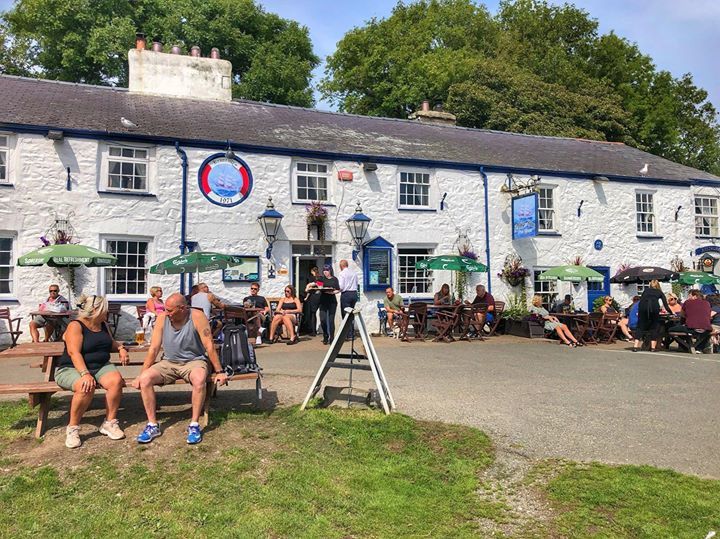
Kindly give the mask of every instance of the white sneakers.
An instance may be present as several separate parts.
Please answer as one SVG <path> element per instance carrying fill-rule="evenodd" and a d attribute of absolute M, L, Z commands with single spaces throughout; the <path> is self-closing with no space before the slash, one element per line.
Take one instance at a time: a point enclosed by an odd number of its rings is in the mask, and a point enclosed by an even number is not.
<path fill-rule="evenodd" d="M 107 436 L 113 440 L 119 440 L 125 437 L 123 430 L 119 427 L 119 423 L 117 419 L 109 421 L 104 421 L 99 431 L 102 434 Z M 66 439 L 65 443 L 66 447 L 72 449 L 80 447 L 82 444 L 79 433 L 80 431 L 80 426 L 68 426 L 66 429 Z"/>
<path fill-rule="evenodd" d="M 263 345 L 262 338 L 259 334 L 256 338 L 255 345 Z"/>
<path fill-rule="evenodd" d="M 67 448 L 71 448 L 71 449 L 80 447 L 82 444 L 79 434 L 80 429 L 79 426 L 68 426 L 66 429 L 66 440 L 65 444 Z"/>
<path fill-rule="evenodd" d="M 109 437 L 110 439 L 115 440 L 123 439 L 125 435 L 123 431 L 119 426 L 119 421 L 116 419 L 109 421 L 104 421 L 100 429 L 100 433 Z"/>

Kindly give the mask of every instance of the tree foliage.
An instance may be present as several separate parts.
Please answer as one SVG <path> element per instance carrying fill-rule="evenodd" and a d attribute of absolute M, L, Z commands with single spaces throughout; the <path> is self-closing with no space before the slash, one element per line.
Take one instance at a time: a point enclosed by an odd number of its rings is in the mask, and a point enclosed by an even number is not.
<path fill-rule="evenodd" d="M 345 112 L 405 118 L 424 99 L 443 102 L 458 118 L 459 125 L 547 135 L 578 137 L 624 142 L 684 164 L 720 174 L 720 134 L 716 110 L 707 99 L 707 92 L 695 85 L 689 73 L 677 79 L 666 71 L 657 70 L 651 58 L 641 52 L 636 45 L 612 33 L 598 34 L 598 23 L 584 11 L 571 5 L 551 5 L 543 0 L 503 0 L 495 16 L 471 0 L 419 0 L 411 4 L 398 3 L 388 19 L 375 19 L 347 33 L 327 61 L 326 74 L 320 86 L 323 95 Z"/>
<path fill-rule="evenodd" d="M 28 74 L 53 79 L 94 84 L 127 84 L 127 49 L 133 46 L 136 32 L 143 31 L 151 39 L 156 39 L 168 47 L 177 43 L 187 52 L 191 46 L 198 45 L 206 55 L 215 46 L 221 51 L 221 56 L 233 64 L 235 83 L 232 93 L 238 97 L 285 104 L 308 106 L 314 104 L 310 82 L 312 69 L 319 63 L 313 52 L 307 29 L 294 22 L 266 12 L 252 0 L 105 0 L 18 0 L 11 10 L 3 14 L 0 35 L 8 45 L 0 59 L 3 71 L 15 74 Z"/>

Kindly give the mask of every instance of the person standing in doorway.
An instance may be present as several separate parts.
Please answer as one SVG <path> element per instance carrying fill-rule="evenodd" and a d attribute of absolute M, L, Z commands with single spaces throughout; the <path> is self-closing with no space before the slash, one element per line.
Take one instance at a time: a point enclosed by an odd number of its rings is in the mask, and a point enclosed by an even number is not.
<path fill-rule="evenodd" d="M 344 259 L 339 262 L 340 271 L 338 279 L 339 283 L 340 296 L 341 316 L 345 317 L 345 309 L 349 307 L 353 309 L 357 302 L 358 278 L 357 273 L 349 268 L 348 261 Z M 354 337 L 354 322 L 352 314 L 350 316 L 350 331 L 348 338 Z"/>
<path fill-rule="evenodd" d="M 319 306 L 323 336 L 323 344 L 330 344 L 334 337 L 334 321 L 337 308 L 337 299 L 336 294 L 339 290 L 339 284 L 338 279 L 334 276 L 330 265 L 323 266 L 323 288 Z"/>
<path fill-rule="evenodd" d="M 317 289 L 322 286 L 322 281 L 317 267 L 313 267 L 310 271 L 311 275 L 308 283 L 305 289 L 306 296 L 304 302 L 306 313 L 305 319 L 307 332 L 311 336 L 317 336 L 317 312 L 320 306 L 321 292 Z"/>

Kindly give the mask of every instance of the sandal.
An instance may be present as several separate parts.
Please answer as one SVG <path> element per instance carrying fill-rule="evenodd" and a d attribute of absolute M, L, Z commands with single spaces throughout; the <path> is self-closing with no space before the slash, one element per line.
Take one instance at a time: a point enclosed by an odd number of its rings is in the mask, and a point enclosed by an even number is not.
<path fill-rule="evenodd" d="M 637 347 L 634 347 L 630 350 L 633 352 L 638 352 L 641 350 Z"/>

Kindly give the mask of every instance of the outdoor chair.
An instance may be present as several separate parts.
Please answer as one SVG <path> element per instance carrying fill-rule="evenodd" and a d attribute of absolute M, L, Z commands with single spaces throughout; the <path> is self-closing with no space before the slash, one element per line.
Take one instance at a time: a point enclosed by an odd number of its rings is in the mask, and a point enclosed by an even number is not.
<path fill-rule="evenodd" d="M 401 330 L 401 339 L 407 342 L 407 335 L 411 325 L 413 328 L 415 340 L 424 340 L 426 334 L 428 315 L 428 307 L 427 303 L 421 302 L 413 302 L 408 305 L 407 311 L 401 313 L 396 317 Z"/>
<path fill-rule="evenodd" d="M 505 306 L 505 302 L 501 301 L 495 301 L 494 317 L 494 321 L 490 327 L 490 332 L 488 333 L 488 337 L 495 336 L 496 332 L 502 318 L 502 314 L 504 311 Z"/>
<path fill-rule="evenodd" d="M 121 315 L 121 304 L 117 303 L 109 303 L 108 306 L 107 323 L 111 330 L 112 336 L 115 337 L 115 336 Z"/>
<path fill-rule="evenodd" d="M 460 340 L 470 340 L 474 338 L 480 340 L 484 340 L 483 333 L 483 329 L 486 321 L 487 305 L 465 305 L 460 312 L 461 334 Z"/>
<path fill-rule="evenodd" d="M 600 320 L 599 324 L 596 329 L 596 338 L 598 343 L 607 344 L 613 344 L 616 340 L 615 335 L 619 327 L 619 322 L 621 317 L 620 314 L 605 313 Z"/>
<path fill-rule="evenodd" d="M 275 311 L 280 303 L 281 298 L 266 298 L 270 307 L 270 320 L 271 322 L 275 314 Z M 296 336 L 300 337 L 300 328 L 302 327 L 303 313 L 301 312 L 295 314 L 295 323 L 294 328 Z M 284 332 L 284 324 L 278 324 L 275 335 L 268 335 L 268 338 L 272 341 L 277 335 L 278 338 L 290 338 Z"/>
<path fill-rule="evenodd" d="M 378 310 L 379 330 L 379 334 L 382 336 L 388 336 L 388 327 L 387 320 L 388 322 L 387 312 L 384 306 L 384 302 L 378 300 L 377 305 Z"/>
<path fill-rule="evenodd" d="M 136 308 L 137 318 L 139 322 L 141 327 L 143 327 L 143 321 L 144 317 L 147 312 L 147 308 L 143 305 L 144 306 L 136 306 Z"/>
<path fill-rule="evenodd" d="M 451 309 L 439 309 L 436 313 L 436 319 L 432 321 L 432 325 L 436 329 L 437 333 L 436 337 L 433 340 L 433 342 L 445 341 L 446 342 L 452 342 L 455 340 L 452 334 L 452 332 L 458 322 L 463 305 L 460 304 Z"/>
<path fill-rule="evenodd" d="M 0 334 L 9 334 L 11 341 L 11 347 L 15 347 L 17 343 L 18 338 L 23 332 L 19 330 L 19 325 L 22 317 L 11 318 L 10 309 L 6 307 L 7 308 L 0 308 L 0 320 L 6 320 L 8 327 L 8 331 L 0 329 Z"/>

